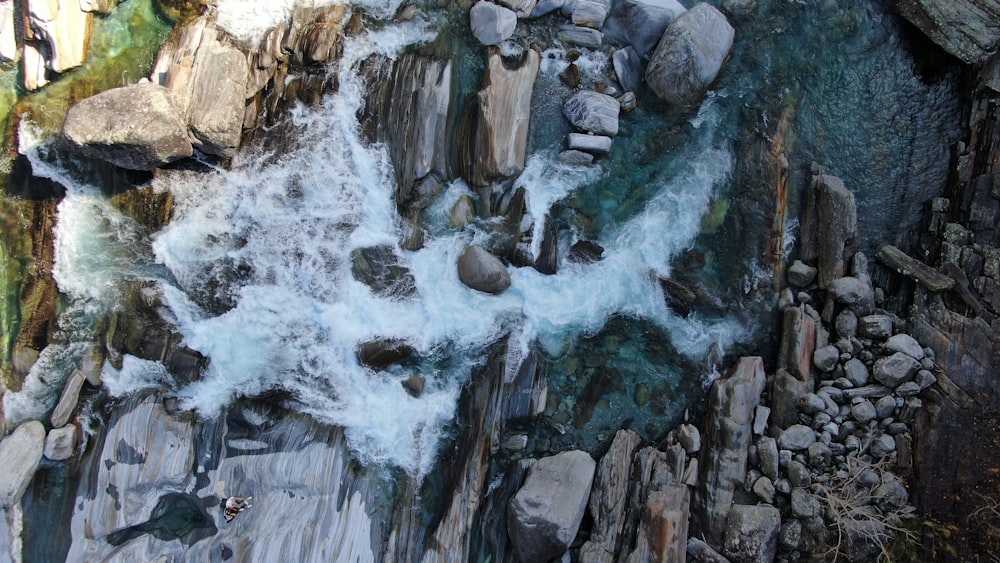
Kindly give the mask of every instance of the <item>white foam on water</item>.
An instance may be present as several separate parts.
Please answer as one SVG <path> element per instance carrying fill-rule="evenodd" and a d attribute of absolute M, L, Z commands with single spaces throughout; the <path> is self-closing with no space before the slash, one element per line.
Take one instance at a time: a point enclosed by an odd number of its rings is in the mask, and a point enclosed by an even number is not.
<path fill-rule="evenodd" d="M 161 363 L 142 359 L 127 354 L 122 356 L 122 368 L 119 370 L 107 363 L 102 368 L 102 383 L 111 397 L 123 397 L 138 390 L 163 388 L 169 385 L 173 378 Z"/>

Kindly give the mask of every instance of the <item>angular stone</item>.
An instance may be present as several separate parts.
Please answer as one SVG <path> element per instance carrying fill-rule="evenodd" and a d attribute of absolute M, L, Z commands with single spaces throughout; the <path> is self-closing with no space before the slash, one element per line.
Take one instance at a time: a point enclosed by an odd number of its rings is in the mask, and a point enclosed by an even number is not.
<path fill-rule="evenodd" d="M 537 460 L 530 468 L 524 483 L 508 504 L 507 525 L 514 550 L 522 562 L 546 562 L 565 553 L 576 534 L 583 517 L 595 471 L 596 464 L 588 453 L 577 450 L 573 450 Z"/>
<path fill-rule="evenodd" d="M 576 133 L 570 133 L 568 136 L 568 146 L 570 150 L 578 150 L 588 152 L 594 154 L 606 154 L 610 151 L 612 144 L 612 140 L 610 137 L 598 135 L 591 135 Z"/>
<path fill-rule="evenodd" d="M 782 449 L 786 449 L 796 451 L 803 450 L 816 441 L 816 435 L 813 429 L 807 426 L 799 424 L 795 424 L 782 431 L 778 439 L 778 446 Z"/>
<path fill-rule="evenodd" d="M 759 404 L 755 410 L 755 414 L 753 422 L 753 431 L 755 435 L 762 435 L 766 430 L 771 411 L 771 409 Z"/>
<path fill-rule="evenodd" d="M 773 561 L 777 551 L 778 535 L 781 524 L 780 513 L 777 508 L 767 505 L 734 505 L 728 519 L 723 549 L 723 553 L 733 561 L 762 562 Z"/>
<path fill-rule="evenodd" d="M 642 61 L 635 49 L 630 46 L 616 50 L 612 57 L 612 64 L 619 83 L 626 92 L 636 92 L 641 88 L 644 82 Z"/>
<path fill-rule="evenodd" d="M 921 391 L 936 383 L 936 379 L 932 372 L 924 369 L 918 371 L 914 378 L 914 381 L 918 386 Z"/>
<path fill-rule="evenodd" d="M 797 461 L 790 461 L 787 466 L 787 471 L 789 478 L 789 480 L 793 487 L 809 487 L 811 483 L 811 476 L 805 465 Z"/>
<path fill-rule="evenodd" d="M 920 385 L 913 381 L 905 382 L 896 387 L 895 392 L 899 397 L 911 397 L 917 395 L 921 390 Z"/>
<path fill-rule="evenodd" d="M 86 379 L 85 375 L 79 370 L 73 370 L 66 382 L 59 400 L 51 415 L 50 420 L 53 428 L 59 428 L 66 425 L 75 409 L 79 400 L 79 395 L 83 384 Z"/>
<path fill-rule="evenodd" d="M 700 563 L 730 563 L 729 559 L 721 555 L 705 542 L 697 538 L 689 538 L 686 548 L 686 552 L 687 556 Z"/>
<path fill-rule="evenodd" d="M 602 27 L 608 14 L 608 7 L 603 3 L 592 0 L 576 0 L 571 17 L 571 20 L 574 25 L 598 29 Z"/>
<path fill-rule="evenodd" d="M 896 479 L 891 479 L 886 482 L 876 487 L 872 494 L 874 498 L 874 503 L 884 512 L 889 512 L 904 507 L 908 500 L 908 493 L 905 487 Z"/>
<path fill-rule="evenodd" d="M 514 11 L 488 1 L 481 0 L 470 8 L 470 27 L 475 38 L 484 45 L 498 45 L 512 36 L 516 28 L 517 22 L 517 16 Z"/>
<path fill-rule="evenodd" d="M 892 336 L 885 342 L 884 347 L 887 351 L 894 352 L 901 352 L 917 360 L 922 360 L 924 357 L 923 349 L 918 342 L 909 335 L 900 333 Z"/>
<path fill-rule="evenodd" d="M 661 561 L 665 562 L 682 560 L 686 551 L 687 533 L 689 514 L 689 491 L 685 485 L 669 485 L 649 492 L 642 513 L 636 540 L 636 547 L 629 555 L 626 562 L 633 563 Z"/>
<path fill-rule="evenodd" d="M 851 416 L 860 424 L 866 424 L 877 417 L 877 409 L 870 401 L 864 400 L 851 406 Z"/>
<path fill-rule="evenodd" d="M 592 559 L 600 562 L 602 554 L 614 552 L 624 530 L 625 516 L 629 503 L 630 478 L 632 471 L 633 458 L 642 440 L 636 432 L 629 430 L 618 430 L 607 452 L 599 462 L 588 504 L 588 510 L 593 521 L 591 536 L 581 549 L 581 554 L 584 561 L 591 560 L 589 554 L 600 554 Z"/>
<path fill-rule="evenodd" d="M 938 292 L 950 289 L 956 284 L 954 279 L 933 269 L 922 262 L 910 257 L 892 245 L 885 244 L 878 247 L 876 256 L 881 262 L 899 273 L 912 279 L 930 291 Z"/>
<path fill-rule="evenodd" d="M 597 49 L 602 45 L 603 39 L 603 33 L 595 29 L 579 26 L 569 25 L 565 25 L 560 27 L 557 35 L 560 40 L 564 42 L 589 48 Z"/>
<path fill-rule="evenodd" d="M 886 395 L 886 396 L 879 398 L 875 404 L 876 416 L 880 419 L 891 417 L 896 408 L 896 399 L 891 395 Z"/>
<path fill-rule="evenodd" d="M 181 107 L 172 93 L 167 89 L 148 82 L 141 82 L 135 85 L 112 89 L 80 101 L 68 111 L 61 134 L 69 144 L 88 157 L 104 160 L 123 168 L 139 170 L 148 170 L 192 155 L 193 151 Z"/>
<path fill-rule="evenodd" d="M 920 368 L 920 364 L 913 358 L 901 352 L 897 352 L 890 356 L 877 360 L 874 366 L 873 375 L 876 380 L 890 388 L 894 388 L 911 378 Z"/>
<path fill-rule="evenodd" d="M 817 468 L 824 468 L 830 465 L 832 457 L 832 452 L 829 446 L 822 442 L 815 442 L 807 448 L 807 457 L 810 467 Z"/>
<path fill-rule="evenodd" d="M 827 285 L 830 293 L 836 301 L 843 304 L 859 315 L 866 315 L 875 310 L 874 290 L 870 281 L 848 276 L 835 279 Z"/>
<path fill-rule="evenodd" d="M 684 449 L 686 453 L 691 454 L 698 452 L 701 448 L 701 438 L 698 429 L 693 425 L 685 423 L 678 427 L 678 441 Z"/>
<path fill-rule="evenodd" d="M 104 347 L 96 344 L 93 344 L 88 346 L 81 360 L 79 369 L 84 375 L 88 383 L 95 387 L 100 387 L 102 383 L 102 372 L 105 359 L 105 351 Z"/>
<path fill-rule="evenodd" d="M 390 298 L 407 298 L 416 295 L 416 282 L 411 271 L 402 263 L 393 246 L 389 245 L 380 245 L 356 249 L 351 252 L 351 269 L 353 277 L 367 286 L 377 295 Z"/>
<path fill-rule="evenodd" d="M 458 229 L 464 228 L 472 223 L 475 219 L 475 212 L 473 203 L 471 197 L 464 194 L 458 198 L 449 215 L 449 221 L 452 226 Z"/>
<path fill-rule="evenodd" d="M 806 383 L 791 375 L 785 369 L 779 369 L 774 376 L 771 388 L 771 429 L 782 429 L 798 422 L 798 407 L 800 398 L 808 392 Z"/>
<path fill-rule="evenodd" d="M 881 434 L 872 441 L 869 451 L 874 459 L 877 460 L 896 450 L 896 446 L 895 440 L 890 434 Z"/>
<path fill-rule="evenodd" d="M 783 549 L 791 551 L 799 549 L 802 539 L 803 530 L 801 522 L 794 519 L 783 523 L 779 535 L 779 544 Z"/>
<path fill-rule="evenodd" d="M 528 15 L 533 13 L 536 6 L 537 5 L 536 0 L 498 0 L 498 3 L 514 11 L 519 18 L 528 16 Z"/>
<path fill-rule="evenodd" d="M 844 390 L 843 394 L 845 398 L 852 400 L 856 398 L 880 398 L 891 394 L 892 390 L 884 385 L 868 385 L 851 389 Z"/>
<path fill-rule="evenodd" d="M 44 448 L 46 433 L 43 425 L 37 421 L 29 421 L 18 426 L 11 434 L 0 440 L 0 509 L 8 509 L 19 503 L 33 476 L 41 460 Z"/>
<path fill-rule="evenodd" d="M 835 329 L 838 335 L 843 338 L 850 338 L 856 336 L 858 329 L 858 319 L 854 312 L 846 309 L 837 315 L 835 322 Z"/>
<path fill-rule="evenodd" d="M 722 13 L 707 3 L 702 3 L 686 11 L 667 27 L 653 52 L 645 74 L 646 81 L 655 94 L 668 103 L 679 105 L 690 105 L 699 101 L 716 78 L 732 46 L 735 32 Z"/>
<path fill-rule="evenodd" d="M 610 96 L 596 92 L 586 90 L 577 93 L 564 104 L 563 113 L 574 127 L 590 133 L 612 137 L 618 133 L 620 106 L 617 100 Z"/>
<path fill-rule="evenodd" d="M 878 314 L 861 317 L 859 320 L 859 333 L 862 337 L 874 339 L 883 339 L 892 335 L 893 325 L 892 318 L 887 315 Z"/>
<path fill-rule="evenodd" d="M 361 343 L 356 352 L 356 356 L 360 364 L 367 366 L 374 370 L 382 370 L 394 364 L 401 362 L 411 356 L 416 350 L 405 341 L 396 339 L 379 339 Z"/>
<path fill-rule="evenodd" d="M 558 10 L 562 9 L 566 2 L 565 0 L 539 0 L 534 6 L 530 13 L 527 17 L 532 19 L 544 16 Z"/>
<path fill-rule="evenodd" d="M 815 280 L 817 272 L 816 268 L 807 265 L 799 260 L 795 260 L 787 270 L 786 274 L 789 284 L 795 287 L 802 288 L 806 288 Z"/>
<path fill-rule="evenodd" d="M 488 293 L 496 294 L 505 291 L 511 284 L 510 276 L 505 266 L 499 259 L 480 247 L 476 246 L 468 246 L 459 258 L 457 263 L 459 278 L 466 285 L 474 289 Z"/>
<path fill-rule="evenodd" d="M 774 502 L 775 488 L 773 482 L 767 476 L 762 476 L 753 483 L 752 492 L 758 496 L 763 502 L 770 504 Z"/>
<path fill-rule="evenodd" d="M 55 428 L 49 432 L 45 442 L 44 451 L 44 456 L 49 459 L 55 461 L 60 461 L 68 459 L 72 456 L 75 448 L 78 434 L 76 425 L 68 425 L 61 428 Z"/>
<path fill-rule="evenodd" d="M 778 475 L 779 463 L 777 442 L 773 438 L 766 436 L 761 436 L 757 442 L 757 446 L 758 466 L 763 474 L 773 480 L 778 480 Z"/>
<path fill-rule="evenodd" d="M 792 491 L 790 504 L 793 515 L 797 518 L 808 519 L 819 515 L 821 507 L 819 501 L 805 489 L 801 488 L 797 488 Z"/>
<path fill-rule="evenodd" d="M 844 364 L 844 377 L 849 380 L 854 387 L 860 387 L 868 384 L 870 376 L 868 369 L 861 361 L 856 358 L 852 358 Z"/>

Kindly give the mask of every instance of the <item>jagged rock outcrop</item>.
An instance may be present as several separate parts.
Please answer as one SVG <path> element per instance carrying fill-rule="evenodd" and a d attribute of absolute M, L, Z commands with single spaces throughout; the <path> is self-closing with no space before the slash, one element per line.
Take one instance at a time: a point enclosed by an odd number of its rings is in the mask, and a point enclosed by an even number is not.
<path fill-rule="evenodd" d="M 718 75 L 733 43 L 735 32 L 723 14 L 709 4 L 701 3 L 685 12 L 666 28 L 655 49 L 646 68 L 645 76 L 646 82 L 654 93 L 668 103 L 679 105 L 690 105 L 698 102 Z"/>
<path fill-rule="evenodd" d="M 540 56 L 536 51 L 528 49 L 523 60 L 517 67 L 509 67 L 503 60 L 498 50 L 491 50 L 487 63 L 483 89 L 478 94 L 478 107 L 475 120 L 469 133 L 472 139 L 461 167 L 464 176 L 472 185 L 482 186 L 517 175 L 524 170 L 533 87 L 540 65 Z"/>
<path fill-rule="evenodd" d="M 43 425 L 36 421 L 30 421 L 20 425 L 9 435 L 0 440 L 0 509 L 9 509 L 19 503 L 33 476 L 42 458 L 46 434 Z"/>
<path fill-rule="evenodd" d="M 152 77 L 154 82 L 169 89 L 178 100 L 195 146 L 203 152 L 231 158 L 240 144 L 246 103 L 246 87 L 249 68 L 246 55 L 238 48 L 228 45 L 210 16 L 203 16 L 185 26 L 176 44 L 170 44 L 160 52 Z"/>
<path fill-rule="evenodd" d="M 72 147 L 88 157 L 104 160 L 123 168 L 138 170 L 148 170 L 192 155 L 193 151 L 180 105 L 169 89 L 145 81 L 134 85 L 112 89 L 82 100 L 68 111 L 61 135 Z"/>
<path fill-rule="evenodd" d="M 700 477 L 692 508 L 693 523 L 698 534 L 703 534 L 710 544 L 720 545 L 725 531 L 726 520 L 733 502 L 734 492 L 745 476 L 748 451 L 752 436 L 751 427 L 757 405 L 766 382 L 762 358 L 758 357 L 743 357 L 726 377 L 718 379 L 713 383 L 710 393 L 708 414 L 704 423 L 703 443 L 699 460 Z"/>
<path fill-rule="evenodd" d="M 557 557 L 566 551 L 575 536 L 583 518 L 593 479 L 596 464 L 590 455 L 583 451 L 573 450 L 537 460 L 529 469 L 523 485 L 512 499 L 508 508 L 507 524 L 512 543 L 520 561 L 527 563 L 543 563 Z"/>
<path fill-rule="evenodd" d="M 35 70 L 27 66 L 36 53 L 45 55 L 45 68 L 54 72 L 61 73 L 81 65 L 86 61 L 92 19 L 92 15 L 82 9 L 80 0 L 28 0 L 24 2 L 25 22 L 25 86 L 30 90 L 44 85 L 46 79 L 42 76 L 28 71 Z M 29 43 L 33 53 L 29 54 Z"/>
<path fill-rule="evenodd" d="M 983 63 L 1000 49 L 1000 1 L 994 0 L 896 0 L 896 7 L 899 13 L 915 25 L 932 40 L 954 56 L 969 64 Z"/>
<path fill-rule="evenodd" d="M 500 293 L 507 289 L 511 284 L 510 276 L 505 266 L 498 258 L 479 246 L 468 246 L 459 258 L 457 264 L 459 277 L 462 282 L 471 288 L 488 293 Z"/>

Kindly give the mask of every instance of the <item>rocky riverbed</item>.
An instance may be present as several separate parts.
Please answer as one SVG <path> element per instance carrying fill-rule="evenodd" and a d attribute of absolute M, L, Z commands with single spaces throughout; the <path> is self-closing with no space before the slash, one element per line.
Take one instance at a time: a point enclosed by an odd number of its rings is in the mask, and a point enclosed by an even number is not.
<path fill-rule="evenodd" d="M 22 110 L 11 121 L 7 208 L 27 233 L 6 251 L 26 264 L 7 307 L 0 450 L 0 561 L 228 560 L 489 561 L 632 561 L 965 560 L 1000 546 L 995 469 L 1000 268 L 1000 127 L 1000 5 L 990 0 L 812 7 L 831 22 L 884 25 L 872 41 L 907 60 L 902 90 L 928 92 L 939 122 L 895 113 L 952 141 L 950 163 L 907 160 L 932 141 L 915 132 L 899 151 L 869 157 L 871 178 L 891 185 L 868 190 L 826 137 L 809 130 L 829 109 L 808 96 L 776 105 L 752 96 L 738 70 L 773 66 L 744 35 L 768 17 L 805 25 L 766 0 L 691 3 L 668 0 L 485 0 L 461 5 L 289 2 L 248 13 L 231 1 L 148 3 L 173 30 L 142 78 L 111 87 L 75 87 L 58 135 Z M 0 3 L 0 56 L 19 62 L 23 90 L 54 90 L 86 62 L 91 32 L 138 2 L 40 2 Z M 885 159 L 928 171 L 914 187 Z M 252 496 L 252 506 L 227 520 L 226 499 Z M 719 140 L 728 116 L 747 130 Z M 100 275 L 79 275 L 96 256 Z"/>

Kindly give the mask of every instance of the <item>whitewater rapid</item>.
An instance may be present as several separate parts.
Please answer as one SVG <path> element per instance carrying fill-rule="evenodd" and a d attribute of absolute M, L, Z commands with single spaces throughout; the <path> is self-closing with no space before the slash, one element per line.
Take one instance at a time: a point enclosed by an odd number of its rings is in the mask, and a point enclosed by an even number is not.
<path fill-rule="evenodd" d="M 697 132 L 683 152 L 684 166 L 648 186 L 652 197 L 636 217 L 600 232 L 605 259 L 589 265 L 565 260 L 577 233 L 561 233 L 558 274 L 546 276 L 531 268 L 509 267 L 513 285 L 499 296 L 472 291 L 459 281 L 455 263 L 466 244 L 488 244 L 488 232 L 476 224 L 458 232 L 446 224 L 451 203 L 468 190 L 460 180 L 453 181 L 426 214 L 431 235 L 420 251 L 400 249 L 402 227 L 392 200 L 394 176 L 386 147 L 364 142 L 356 118 L 362 103 L 361 83 L 354 65 L 374 52 L 395 58 L 405 47 L 433 40 L 432 25 L 419 19 L 344 39 L 344 54 L 336 69 L 340 87 L 315 108 L 298 108 L 290 116 L 298 133 L 294 145 L 278 155 L 249 149 L 237 157 L 229 170 L 166 173 L 153 181 L 154 190 L 169 190 L 175 198 L 175 218 L 147 244 L 134 243 L 138 230 L 91 188 L 41 162 L 37 171 L 67 185 L 67 196 L 60 205 L 55 276 L 61 290 L 74 302 L 111 304 L 116 279 L 152 279 L 159 283 L 185 344 L 211 360 L 201 380 L 172 390 L 185 407 L 211 417 L 237 398 L 278 388 L 290 392 L 310 415 L 344 427 L 349 445 L 362 463 L 391 464 L 418 476 L 430 471 L 439 445 L 455 414 L 459 392 L 490 342 L 511 334 L 510 366 L 536 341 L 554 356 L 582 335 L 596 333 L 613 314 L 645 319 L 667 330 L 677 350 L 695 360 L 729 347 L 745 330 L 736 320 L 711 321 L 678 317 L 669 311 L 657 278 L 669 276 L 671 257 L 690 247 L 716 190 L 728 180 L 734 164 L 731 149 L 715 133 L 722 116 L 710 96 L 689 125 Z M 515 185 L 526 189 L 528 214 L 534 221 L 536 254 L 548 208 L 607 173 L 600 167 L 574 168 L 557 163 L 557 147 L 545 147 L 531 156 Z M 379 296 L 351 275 L 352 250 L 388 244 L 415 278 L 417 293 L 413 298 Z M 393 367 L 377 373 L 359 364 L 354 354 L 360 343 L 378 339 L 403 339 L 417 351 L 417 368 Z M 104 369 L 108 390 L 117 396 L 164 383 L 169 379 L 158 364 L 127 357 L 122 370 Z M 414 398 L 399 383 L 415 370 L 427 380 L 424 393 Z M 207 301 L 230 304 L 223 313 L 206 306 Z M 258 33 L 260 25 L 246 25 L 246 34 Z M 26 152 L 45 150 L 41 141 Z M 558 64 L 542 71 L 559 72 Z"/>

